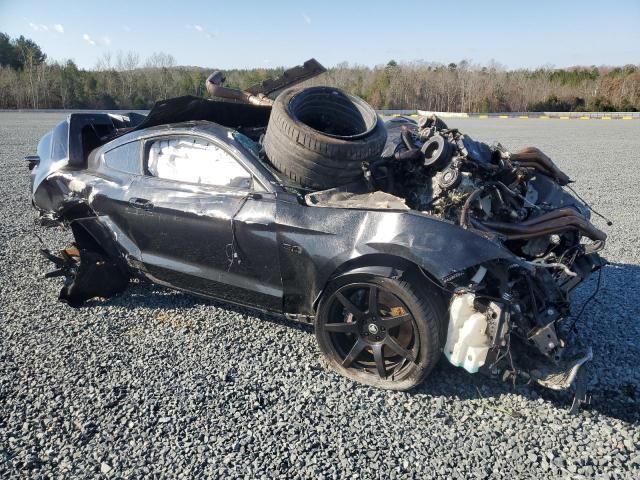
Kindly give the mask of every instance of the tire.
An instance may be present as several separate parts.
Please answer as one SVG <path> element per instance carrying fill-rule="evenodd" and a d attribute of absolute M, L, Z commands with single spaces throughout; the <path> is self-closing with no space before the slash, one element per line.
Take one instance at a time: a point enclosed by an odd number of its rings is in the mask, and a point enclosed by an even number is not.
<path fill-rule="evenodd" d="M 304 89 L 289 89 L 280 94 L 274 102 L 263 144 L 266 155 L 275 168 L 301 186 L 313 189 L 328 189 L 349 183 L 362 178 L 362 163 L 379 158 L 386 141 L 386 128 L 374 110 L 365 102 L 338 89 L 327 87 L 313 87 Z"/>
<path fill-rule="evenodd" d="M 363 384 L 391 390 L 408 390 L 420 384 L 438 362 L 444 342 L 446 308 L 441 297 L 427 290 L 419 284 L 420 279 L 406 274 L 399 279 L 370 274 L 359 274 L 346 277 L 329 285 L 320 303 L 316 320 L 316 336 L 320 349 L 332 369 L 346 377 Z M 375 314 L 371 314 L 370 300 L 372 291 L 377 291 Z"/>

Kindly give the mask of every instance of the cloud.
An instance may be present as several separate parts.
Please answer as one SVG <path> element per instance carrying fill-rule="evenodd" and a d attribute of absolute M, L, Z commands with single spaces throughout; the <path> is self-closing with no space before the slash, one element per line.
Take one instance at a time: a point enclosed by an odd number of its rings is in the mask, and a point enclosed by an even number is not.
<path fill-rule="evenodd" d="M 103 44 L 106 46 L 110 46 L 112 41 L 111 42 L 111 38 L 108 36 L 103 36 L 101 39 Z"/>
<path fill-rule="evenodd" d="M 194 30 L 203 35 L 209 39 L 210 39 L 214 38 L 214 34 L 210 32 L 201 25 L 197 24 L 185 24 L 185 28 L 189 30 Z"/>
<path fill-rule="evenodd" d="M 57 33 L 64 33 L 64 29 L 62 25 L 60 24 L 55 24 L 50 26 L 43 24 L 38 24 L 31 22 L 28 23 L 28 24 L 30 28 L 37 32 L 42 31 L 46 32 L 51 30 Z"/>
<path fill-rule="evenodd" d="M 83 34 L 83 38 L 85 42 L 86 42 L 90 45 L 95 46 L 96 44 L 96 43 L 87 33 Z"/>
<path fill-rule="evenodd" d="M 307 24 L 311 24 L 312 22 L 311 18 L 306 14 L 303 14 L 303 18 L 304 20 Z"/>

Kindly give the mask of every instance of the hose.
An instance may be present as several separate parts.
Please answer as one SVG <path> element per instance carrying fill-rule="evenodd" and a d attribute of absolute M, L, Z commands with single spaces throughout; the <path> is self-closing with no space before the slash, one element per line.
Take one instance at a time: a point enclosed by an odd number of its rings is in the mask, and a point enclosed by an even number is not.
<path fill-rule="evenodd" d="M 561 208 L 546 213 L 525 221 L 520 222 L 519 225 L 524 226 L 532 226 L 546 221 L 564 217 L 573 217 L 584 218 L 577 211 L 572 208 Z"/>
<path fill-rule="evenodd" d="M 469 212 L 471 205 L 478 197 L 478 196 L 484 192 L 485 188 L 486 187 L 482 186 L 472 192 L 466 200 L 461 210 L 459 218 L 459 225 L 466 229 L 468 228 L 468 220 Z"/>
<path fill-rule="evenodd" d="M 516 161 L 525 166 L 540 167 L 539 169 L 544 173 L 549 172 L 558 182 L 562 186 L 566 185 L 570 182 L 570 178 L 556 166 L 554 162 L 545 154 L 539 149 L 535 147 L 528 147 L 520 151 L 511 155 L 511 160 Z"/>
<path fill-rule="evenodd" d="M 567 216 L 548 220 L 532 225 L 511 224 L 502 222 L 495 222 L 487 221 L 481 222 L 484 226 L 492 229 L 504 234 L 507 240 L 514 240 L 523 239 L 563 232 L 569 230 L 576 229 L 586 236 L 594 240 L 604 241 L 608 236 L 585 219 L 578 216 L 571 217 Z"/>
<path fill-rule="evenodd" d="M 403 142 L 407 149 L 406 151 L 400 152 L 395 153 L 394 158 L 401 161 L 411 160 L 420 160 L 422 156 L 422 153 L 420 149 L 418 149 L 414 142 L 412 137 L 412 133 L 406 125 L 402 125 L 401 130 L 401 138 Z"/>

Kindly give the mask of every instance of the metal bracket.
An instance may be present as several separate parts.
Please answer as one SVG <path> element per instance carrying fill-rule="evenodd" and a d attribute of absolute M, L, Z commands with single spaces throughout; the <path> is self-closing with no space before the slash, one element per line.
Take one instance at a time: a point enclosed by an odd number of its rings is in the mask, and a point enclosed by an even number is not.
<path fill-rule="evenodd" d="M 587 405 L 591 404 L 591 394 L 587 390 L 587 376 L 585 371 L 581 369 L 578 373 L 574 381 L 574 385 L 575 391 L 574 397 L 571 408 L 569 410 L 569 415 L 577 415 L 582 405 Z"/>

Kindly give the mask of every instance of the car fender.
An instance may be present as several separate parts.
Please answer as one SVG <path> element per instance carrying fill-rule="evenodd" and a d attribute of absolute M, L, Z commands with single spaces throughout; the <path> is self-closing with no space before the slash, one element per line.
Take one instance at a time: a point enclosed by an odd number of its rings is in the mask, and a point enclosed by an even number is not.
<path fill-rule="evenodd" d="M 375 265 L 397 267 L 409 264 L 420 268 L 442 286 L 453 274 L 492 260 L 502 259 L 512 263 L 520 263 L 519 259 L 497 242 L 471 230 L 464 229 L 455 224 L 415 212 L 327 208 L 309 208 L 301 215 L 298 208 L 291 207 L 288 211 L 281 210 L 280 223 L 280 243 L 288 248 L 281 251 L 285 292 L 285 312 L 313 315 L 319 296 L 331 279 L 349 269 Z"/>

